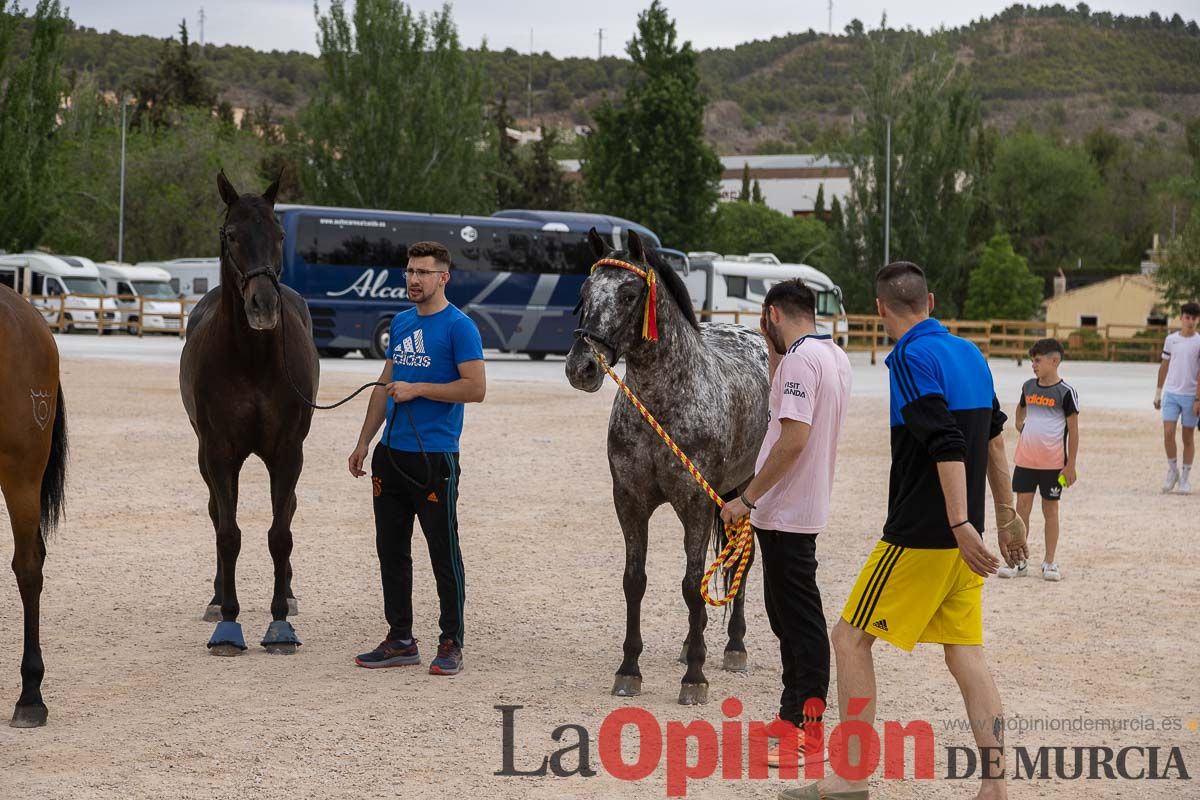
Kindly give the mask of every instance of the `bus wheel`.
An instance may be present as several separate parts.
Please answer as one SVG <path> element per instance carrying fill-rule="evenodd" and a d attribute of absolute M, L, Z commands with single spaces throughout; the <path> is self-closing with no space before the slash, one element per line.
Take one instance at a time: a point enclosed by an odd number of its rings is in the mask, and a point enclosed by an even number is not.
<path fill-rule="evenodd" d="M 527 354 L 532 361 L 542 361 L 546 359 L 547 353 L 542 351 L 531 351 L 527 353 Z"/>
<path fill-rule="evenodd" d="M 375 359 L 381 359 L 386 357 L 390 347 L 390 335 L 391 319 L 385 319 L 380 321 L 376 327 L 371 340 L 371 344 L 369 350 L 369 357 Z"/>

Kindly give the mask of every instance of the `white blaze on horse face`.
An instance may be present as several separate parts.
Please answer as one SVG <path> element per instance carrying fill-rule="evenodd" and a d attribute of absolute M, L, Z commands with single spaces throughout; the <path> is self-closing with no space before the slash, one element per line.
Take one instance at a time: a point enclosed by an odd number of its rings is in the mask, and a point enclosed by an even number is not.
<path fill-rule="evenodd" d="M 50 395 L 49 391 L 40 391 L 31 388 L 31 396 L 34 420 L 40 430 L 44 430 L 49 422 L 50 418 L 50 410 L 49 401 Z"/>

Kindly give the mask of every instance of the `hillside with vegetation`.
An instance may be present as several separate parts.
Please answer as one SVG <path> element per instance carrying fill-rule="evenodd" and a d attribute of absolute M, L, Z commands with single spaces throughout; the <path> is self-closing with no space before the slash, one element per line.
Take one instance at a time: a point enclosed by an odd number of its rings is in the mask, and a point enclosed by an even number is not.
<path fill-rule="evenodd" d="M 955 54 L 982 100 L 985 119 L 1005 132 L 1025 120 L 1041 131 L 1057 130 L 1076 140 L 1101 123 L 1123 137 L 1137 140 L 1179 135 L 1185 120 L 1200 113 L 1200 27 L 1179 17 L 1131 17 L 1091 12 L 1081 3 L 1077 8 L 1013 6 L 998 15 L 956 29 L 929 34 L 905 30 L 888 31 L 897 40 L 940 38 Z M 853 113 L 861 109 L 861 93 L 856 90 L 867 67 L 864 26 L 856 19 L 834 38 L 811 30 L 697 54 L 702 89 L 708 98 L 706 136 L 719 153 L 790 152 L 820 149 L 849 129 Z M 543 124 L 566 128 L 588 123 L 604 95 L 620 96 L 632 74 L 627 57 L 557 58 L 546 53 L 531 56 L 510 50 L 470 52 L 484 61 L 493 98 L 506 98 L 519 126 Z M 298 52 L 261 52 L 242 47 L 191 44 L 221 99 L 241 108 L 259 108 L 267 102 L 282 119 L 293 116 L 314 93 L 324 73 L 316 56 Z M 69 73 L 91 73 L 101 89 L 115 91 L 133 86 L 162 57 L 163 40 L 73 26 L 66 36 L 65 67 Z M 526 87 L 531 63 L 533 94 L 527 98 Z"/>

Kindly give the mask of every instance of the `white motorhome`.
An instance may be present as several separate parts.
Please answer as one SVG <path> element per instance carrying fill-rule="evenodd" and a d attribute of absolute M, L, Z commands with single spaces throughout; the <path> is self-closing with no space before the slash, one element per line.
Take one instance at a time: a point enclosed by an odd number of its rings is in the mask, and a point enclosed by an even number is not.
<path fill-rule="evenodd" d="M 143 326 L 156 332 L 178 332 L 180 325 L 181 304 L 178 292 L 172 287 L 170 274 L 164 269 L 148 266 L 135 266 L 114 262 L 107 262 L 96 265 L 107 293 L 135 299 L 118 299 L 117 304 L 120 320 L 130 334 L 136 335 L 139 331 L 139 315 Z"/>
<path fill-rule="evenodd" d="M 690 272 L 683 277 L 696 308 L 709 311 L 742 311 L 750 313 L 741 315 L 741 323 L 751 327 L 757 327 L 757 317 L 766 294 L 779 281 L 800 278 L 816 294 L 817 328 L 819 333 L 834 334 L 839 341 L 844 342 L 848 329 L 845 321 L 838 319 L 845 315 L 840 288 L 824 273 L 808 265 L 783 263 L 772 253 L 751 253 L 747 255 L 725 255 L 708 251 L 688 252 Z M 708 318 L 719 321 L 728 315 L 714 315 Z"/>
<path fill-rule="evenodd" d="M 117 325 L 117 313 L 113 301 L 99 297 L 107 294 L 95 264 L 89 259 L 71 256 L 56 256 L 44 253 L 20 253 L 0 256 L 0 282 L 28 297 L 50 323 L 57 322 L 61 308 L 64 328 L 67 332 L 80 329 L 97 330 L 98 313 L 102 316 L 106 328 Z"/>
<path fill-rule="evenodd" d="M 163 269 L 170 274 L 170 282 L 177 295 L 190 300 L 198 300 L 220 283 L 220 258 L 179 258 L 168 261 L 158 262 L 143 262 L 138 266 L 151 266 Z"/>

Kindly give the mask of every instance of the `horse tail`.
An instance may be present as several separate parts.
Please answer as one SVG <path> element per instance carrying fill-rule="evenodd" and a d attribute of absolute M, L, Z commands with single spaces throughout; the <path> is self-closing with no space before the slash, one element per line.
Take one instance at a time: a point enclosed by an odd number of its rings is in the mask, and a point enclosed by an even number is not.
<path fill-rule="evenodd" d="M 63 390 L 60 382 L 58 389 L 56 409 L 49 458 L 42 479 L 40 494 L 41 517 L 40 524 L 43 539 L 48 539 L 56 529 L 62 516 L 65 503 L 65 480 L 68 449 L 67 425 Z"/>

